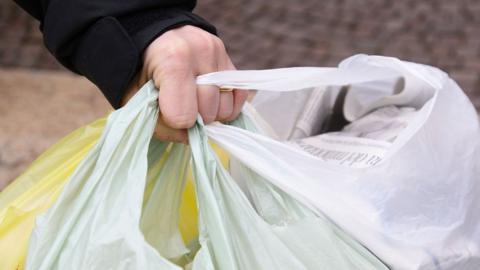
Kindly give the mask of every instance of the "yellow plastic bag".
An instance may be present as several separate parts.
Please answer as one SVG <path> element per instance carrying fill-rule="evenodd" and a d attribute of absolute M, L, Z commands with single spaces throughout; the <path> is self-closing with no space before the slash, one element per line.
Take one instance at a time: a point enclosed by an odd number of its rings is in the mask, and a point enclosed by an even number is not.
<path fill-rule="evenodd" d="M 36 217 L 47 210 L 57 198 L 65 184 L 80 162 L 101 136 L 107 119 L 103 118 L 76 130 L 51 147 L 32 163 L 27 170 L 0 193 L 0 252 L 1 256 L 0 265 L 0 270 L 12 270 L 23 269 L 30 235 L 33 229 Z M 197 211 L 194 190 L 191 179 L 191 173 L 189 173 L 180 209 L 180 229 L 182 236 L 187 243 L 198 235 L 197 226 Z"/>
<path fill-rule="evenodd" d="M 46 151 L 36 160 L 30 166 L 27 170 L 0 193 L 0 253 L 3 257 L 0 261 L 0 270 L 23 269 L 23 264 L 27 250 L 28 240 L 33 227 L 36 216 L 47 210 L 59 194 L 64 184 L 80 162 L 101 135 L 106 119 L 100 119 L 88 125 L 78 129 L 67 136 Z"/>

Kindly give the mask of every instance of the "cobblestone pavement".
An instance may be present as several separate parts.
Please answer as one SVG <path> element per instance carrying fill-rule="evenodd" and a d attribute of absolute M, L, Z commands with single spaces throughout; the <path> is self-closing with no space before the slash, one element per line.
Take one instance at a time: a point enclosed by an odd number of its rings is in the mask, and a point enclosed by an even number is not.
<path fill-rule="evenodd" d="M 239 69 L 251 69 L 306 65 L 321 66 L 334 66 L 342 59 L 356 53 L 377 54 L 393 56 L 403 59 L 438 66 L 452 75 L 480 109 L 480 0 L 404 0 L 400 1 L 384 0 L 232 0 L 198 0 L 197 13 L 203 16 L 216 25 L 230 52 L 234 61 Z M 0 65 L 56 69 L 62 69 L 43 47 L 37 23 L 10 1 L 1 1 L 0 6 Z"/>

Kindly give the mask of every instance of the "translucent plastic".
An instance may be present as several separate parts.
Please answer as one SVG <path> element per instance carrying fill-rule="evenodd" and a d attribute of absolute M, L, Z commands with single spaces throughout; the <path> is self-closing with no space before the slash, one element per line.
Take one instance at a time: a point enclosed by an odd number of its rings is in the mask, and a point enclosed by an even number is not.
<path fill-rule="evenodd" d="M 101 137 L 78 166 L 55 203 L 48 211 L 37 218 L 37 223 L 30 239 L 26 268 L 32 270 L 79 269 L 135 269 L 156 270 L 255 269 L 260 270 L 283 269 L 336 269 L 340 270 L 361 269 L 387 269 L 385 265 L 366 249 L 325 218 L 314 213 L 286 193 L 267 189 L 264 201 L 282 194 L 274 203 L 278 205 L 287 204 L 292 206 L 287 213 L 256 211 L 255 206 L 265 209 L 265 204 L 250 202 L 224 166 L 209 142 L 201 119 L 189 131 L 189 146 L 163 143 L 151 139 L 158 115 L 158 93 L 153 83 L 149 81 L 130 101 L 126 106 L 110 115 Z M 181 206 L 183 187 L 186 182 L 191 150 L 191 171 L 193 172 L 198 210 L 200 234 L 198 240 L 182 238 L 179 228 L 182 220 Z M 252 174 L 250 180 L 261 189 L 266 180 Z M 285 222 L 271 222 L 271 215 Z M 193 210 L 188 216 L 198 216 Z"/>
<path fill-rule="evenodd" d="M 22 269 L 27 249 L 28 240 L 33 227 L 36 216 L 45 211 L 51 206 L 60 193 L 65 183 L 78 165 L 101 135 L 106 119 L 102 118 L 84 127 L 78 129 L 67 136 L 43 153 L 40 157 L 36 159 L 24 173 L 16 179 L 0 193 L 0 253 L 2 258 L 0 262 L 0 269 L 10 270 Z"/>
<path fill-rule="evenodd" d="M 104 129 L 106 122 L 106 118 L 103 118 L 76 130 L 52 146 L 34 161 L 25 172 L 16 179 L 0 193 L 0 270 L 18 270 L 23 269 L 27 252 L 29 238 L 34 226 L 36 217 L 50 208 L 57 198 L 68 180 L 79 164 L 99 139 Z M 184 186 L 182 200 L 180 200 L 179 227 L 182 237 L 187 243 L 192 241 L 198 235 L 197 228 L 197 213 L 194 190 L 190 173 Z M 162 154 L 164 147 L 156 142 L 152 142 L 151 155 Z M 147 186 L 145 198 L 148 198 L 155 185 L 155 181 L 150 181 Z M 153 168 L 151 175 L 158 175 L 161 162 L 153 164 L 156 160 L 151 162 Z M 144 218 L 143 226 L 147 227 L 149 220 Z M 150 211 L 150 207 L 145 207 Z"/>
<path fill-rule="evenodd" d="M 371 251 L 393 269 L 434 269 L 471 270 L 480 268 L 480 128 L 478 116 L 472 104 L 457 84 L 445 73 L 433 67 L 403 61 L 389 57 L 359 55 L 343 60 L 338 69 L 289 69 L 285 70 L 222 72 L 201 76 L 197 82 L 206 84 L 233 85 L 243 88 L 260 90 L 253 101 L 257 111 L 247 112 L 254 120 L 259 112 L 261 122 L 277 123 L 271 127 L 283 139 L 288 138 L 289 121 L 296 121 L 291 112 L 301 111 L 303 106 L 298 97 L 313 89 L 331 85 L 351 85 L 351 102 L 345 101 L 344 113 L 349 112 L 350 118 L 354 119 L 373 109 L 391 105 L 406 106 L 416 108 L 415 116 L 386 149 L 381 161 L 365 167 L 358 168 L 329 163 L 321 157 L 312 155 L 287 143 L 231 126 L 216 123 L 205 127 L 208 136 L 239 162 L 309 207 L 317 213 L 322 213 Z M 404 81 L 392 80 L 387 73 L 395 74 Z"/>

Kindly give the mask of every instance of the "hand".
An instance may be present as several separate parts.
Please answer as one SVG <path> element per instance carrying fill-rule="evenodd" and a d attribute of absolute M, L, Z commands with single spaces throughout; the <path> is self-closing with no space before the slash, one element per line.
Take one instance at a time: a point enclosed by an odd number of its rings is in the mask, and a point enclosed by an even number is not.
<path fill-rule="evenodd" d="M 143 84 L 152 78 L 159 91 L 160 116 L 155 131 L 155 135 L 159 140 L 188 143 L 187 129 L 193 126 L 199 112 L 206 124 L 216 121 L 231 121 L 237 117 L 248 95 L 248 91 L 235 89 L 231 92 L 220 92 L 217 86 L 196 85 L 196 77 L 202 74 L 224 70 L 230 70 L 235 69 L 227 53 L 223 43 L 219 38 L 199 28 L 191 26 L 184 26 L 166 32 L 151 43 L 144 52 L 142 69 L 130 85 L 122 102 L 123 106 L 128 100 Z"/>

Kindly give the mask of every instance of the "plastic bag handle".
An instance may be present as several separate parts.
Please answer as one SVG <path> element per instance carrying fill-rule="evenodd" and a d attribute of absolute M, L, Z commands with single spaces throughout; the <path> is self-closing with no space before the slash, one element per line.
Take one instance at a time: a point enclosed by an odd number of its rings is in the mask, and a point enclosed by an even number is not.
<path fill-rule="evenodd" d="M 367 66 L 357 67 L 359 66 L 334 68 L 324 67 L 298 67 L 263 70 L 245 70 L 223 71 L 206 74 L 197 77 L 197 84 L 202 85 L 215 85 L 221 88 L 230 88 L 280 92 L 293 91 L 321 86 L 337 86 L 378 81 L 385 81 L 398 80 L 403 78 L 402 74 L 395 70 L 383 67 Z"/>

